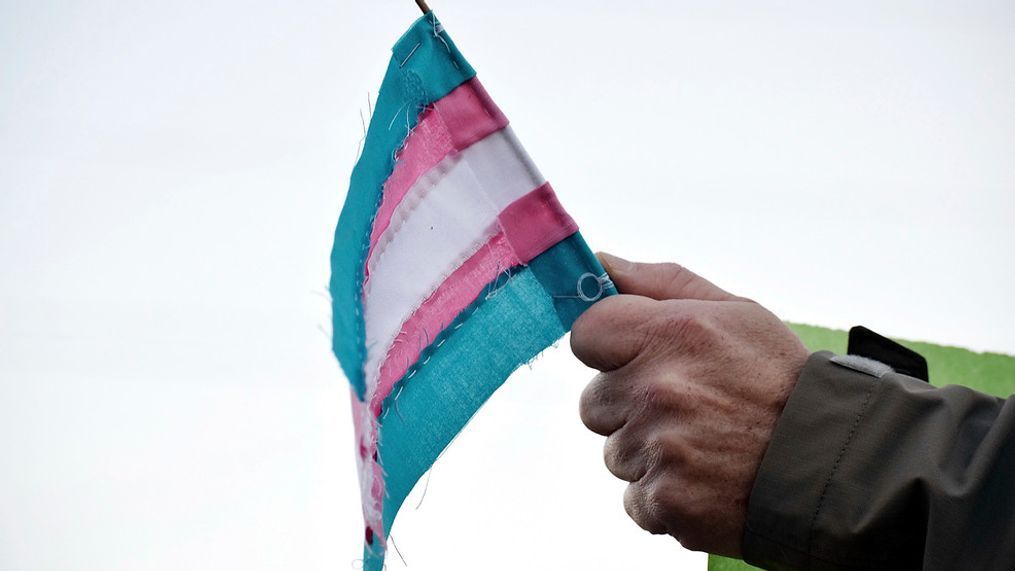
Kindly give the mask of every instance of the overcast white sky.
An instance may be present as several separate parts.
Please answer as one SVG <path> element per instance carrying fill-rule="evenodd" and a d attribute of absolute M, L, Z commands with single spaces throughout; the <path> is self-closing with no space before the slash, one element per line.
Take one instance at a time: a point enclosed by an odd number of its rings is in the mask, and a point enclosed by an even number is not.
<path fill-rule="evenodd" d="M 345 381 L 329 353 L 327 288 L 329 243 L 361 135 L 359 111 L 380 83 L 390 46 L 417 15 L 411 0 L 181 1 L 168 2 L 0 0 L 0 567 L 6 570 L 347 569 L 359 555 L 361 529 Z M 1015 228 L 1015 4 L 1005 1 L 778 1 L 431 1 L 594 247 L 638 259 L 679 261 L 735 292 L 757 299 L 786 319 L 840 327 L 861 323 L 891 335 L 1015 353 Z M 564 343 L 512 378 L 438 463 L 420 510 L 413 497 L 393 533 L 410 569 L 702 569 L 704 558 L 642 532 L 622 513 L 622 489 L 601 466 L 600 440 L 580 427 L 575 400 L 590 373 L 574 361 Z"/>

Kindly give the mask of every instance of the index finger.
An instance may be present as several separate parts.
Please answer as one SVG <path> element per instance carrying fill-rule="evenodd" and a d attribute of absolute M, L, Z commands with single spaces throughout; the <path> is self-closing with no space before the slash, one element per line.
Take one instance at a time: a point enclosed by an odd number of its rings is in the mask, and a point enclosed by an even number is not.
<path fill-rule="evenodd" d="M 645 297 L 630 295 L 618 295 L 601 300 L 586 311 L 573 325 L 570 340 L 572 350 L 576 357 L 586 365 L 604 372 L 620 368 L 632 361 L 645 346 L 649 339 L 649 333 L 644 326 L 658 310 L 658 302 Z"/>

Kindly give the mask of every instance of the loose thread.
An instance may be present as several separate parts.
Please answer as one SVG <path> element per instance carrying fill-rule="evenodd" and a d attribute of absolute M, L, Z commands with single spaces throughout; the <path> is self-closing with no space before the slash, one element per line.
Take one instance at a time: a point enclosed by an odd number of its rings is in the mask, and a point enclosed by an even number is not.
<path fill-rule="evenodd" d="M 401 114 L 401 113 L 406 107 L 409 103 L 404 103 L 396 112 L 394 116 L 391 120 L 388 127 L 389 132 L 393 127 L 394 123 Z M 400 149 L 396 149 L 396 153 L 397 151 Z"/>
<path fill-rule="evenodd" d="M 394 548 L 395 551 L 401 560 L 404 566 L 409 567 L 405 559 L 401 553 L 392 535 L 389 535 L 388 540 Z"/>
<path fill-rule="evenodd" d="M 400 65 L 400 68 L 404 68 L 404 67 L 409 60 L 416 52 L 421 45 L 421 43 L 417 43 L 407 56 L 403 60 Z"/>
<path fill-rule="evenodd" d="M 431 16 L 431 21 L 433 25 L 433 33 L 434 37 L 442 42 L 448 53 L 451 57 L 450 60 L 455 69 L 461 69 L 457 61 L 453 56 L 449 43 L 442 37 L 443 30 L 443 26 L 438 23 L 436 17 Z"/>
<path fill-rule="evenodd" d="M 327 339 L 331 340 L 333 336 L 331 332 L 327 331 L 325 327 L 320 323 L 318 323 L 316 327 Z"/>
<path fill-rule="evenodd" d="M 415 505 L 415 510 L 419 510 L 426 496 L 434 467 L 432 464 L 431 467 L 427 472 L 427 476 L 421 496 L 416 506 Z"/>
<path fill-rule="evenodd" d="M 366 122 L 362 112 L 362 108 L 359 111 L 363 133 L 358 143 L 356 155 L 356 161 L 358 161 L 361 156 L 367 136 L 367 129 Z"/>
<path fill-rule="evenodd" d="M 449 44 L 443 38 L 441 35 L 443 32 L 443 26 L 438 23 L 436 17 L 431 17 L 431 22 L 433 26 L 433 33 L 434 37 L 442 42 L 449 54 L 451 53 L 451 49 Z"/>

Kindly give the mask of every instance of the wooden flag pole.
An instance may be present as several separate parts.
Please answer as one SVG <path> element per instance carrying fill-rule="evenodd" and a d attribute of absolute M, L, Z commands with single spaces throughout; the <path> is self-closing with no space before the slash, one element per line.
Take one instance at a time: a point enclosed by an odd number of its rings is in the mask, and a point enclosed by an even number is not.
<path fill-rule="evenodd" d="M 422 11 L 425 15 L 431 11 L 425 0 L 415 0 L 417 5 Z"/>

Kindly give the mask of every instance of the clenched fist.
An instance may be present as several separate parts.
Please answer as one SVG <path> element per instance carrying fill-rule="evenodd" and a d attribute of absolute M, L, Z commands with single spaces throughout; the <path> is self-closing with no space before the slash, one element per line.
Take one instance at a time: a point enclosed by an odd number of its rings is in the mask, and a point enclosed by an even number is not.
<path fill-rule="evenodd" d="M 595 304 L 574 325 L 570 341 L 574 354 L 587 365 L 601 371 L 584 390 L 580 406 L 581 418 L 589 429 L 606 437 L 605 465 L 617 477 L 630 483 L 623 499 L 627 513 L 639 525 L 652 533 L 673 535 L 685 548 L 739 557 L 749 494 L 778 418 L 809 354 L 800 341 L 776 316 L 750 300 L 733 296 L 680 266 L 669 264 L 638 264 L 602 253 L 600 257 L 621 294 Z"/>

